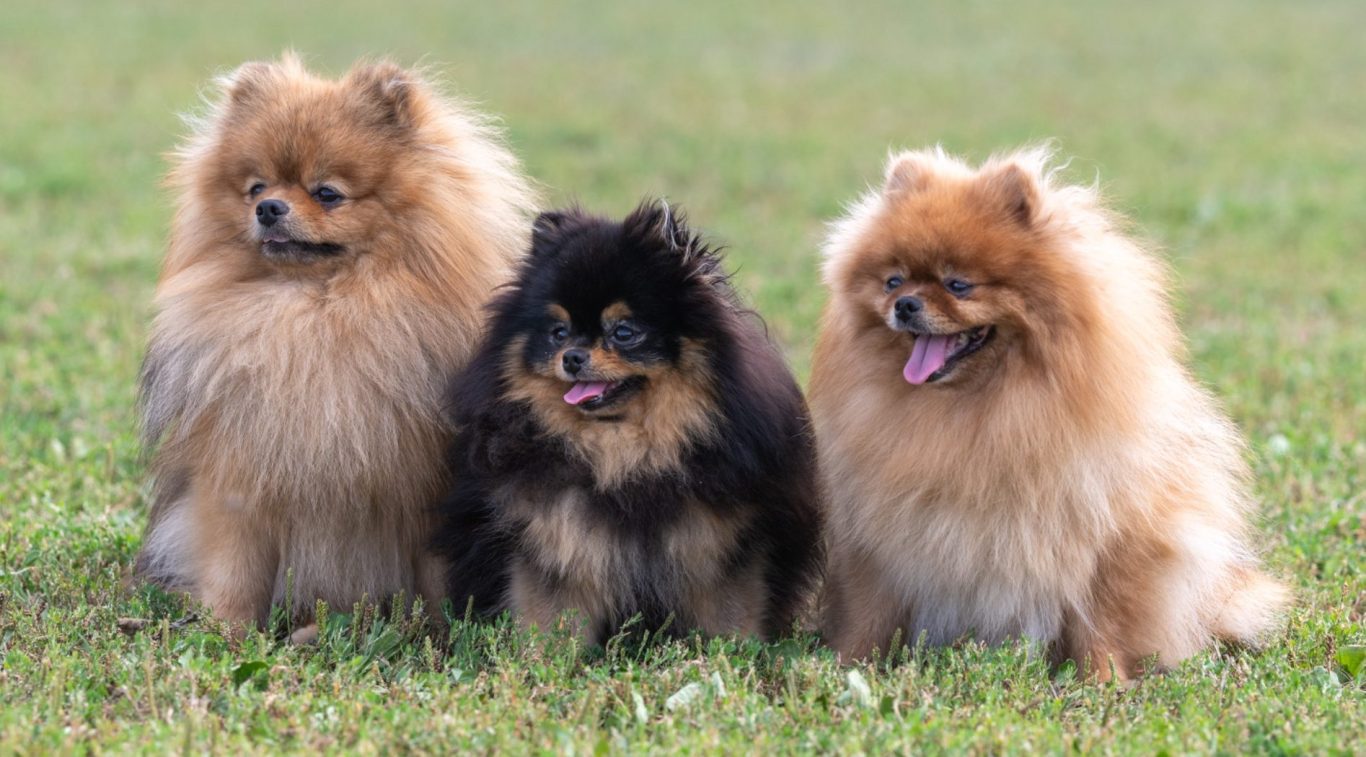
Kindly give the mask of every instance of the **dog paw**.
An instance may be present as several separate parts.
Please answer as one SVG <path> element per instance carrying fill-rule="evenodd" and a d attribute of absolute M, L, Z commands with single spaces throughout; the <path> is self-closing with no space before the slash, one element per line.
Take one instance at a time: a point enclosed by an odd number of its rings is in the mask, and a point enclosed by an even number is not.
<path fill-rule="evenodd" d="M 316 623 L 298 629 L 291 633 L 289 640 L 291 644 L 300 645 L 307 645 L 316 643 L 319 635 L 319 630 Z"/>

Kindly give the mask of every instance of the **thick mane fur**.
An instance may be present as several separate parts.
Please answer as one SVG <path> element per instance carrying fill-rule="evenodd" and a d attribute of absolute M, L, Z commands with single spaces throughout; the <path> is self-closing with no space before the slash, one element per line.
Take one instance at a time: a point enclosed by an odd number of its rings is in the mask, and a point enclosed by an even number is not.
<path fill-rule="evenodd" d="M 1047 148 L 1037 148 L 991 158 L 978 171 L 936 149 L 895 155 L 891 163 L 914 161 L 933 177 L 963 179 L 1014 164 L 1025 170 L 1037 188 L 1036 233 L 1046 244 L 1058 282 L 1068 287 L 1055 297 L 1061 311 L 1058 323 L 1044 323 L 1025 353 L 1012 357 L 1023 370 L 998 370 L 1000 379 L 967 404 L 950 397 L 923 397 L 914 403 L 883 401 L 870 403 L 868 414 L 905 413 L 901 421 L 875 424 L 862 428 L 905 428 L 934 419 L 958 418 L 968 429 L 990 417 L 994 433 L 941 433 L 916 452 L 917 468 L 904 474 L 912 487 L 928 467 L 952 475 L 964 459 L 1019 465 L 1022 487 L 1036 475 L 1053 475 L 1033 467 L 1019 456 L 1064 454 L 1084 459 L 1100 452 L 1126 454 L 1112 445 L 1146 441 L 1154 418 L 1146 411 L 1157 396 L 1180 402 L 1198 417 L 1211 416 L 1208 397 L 1193 385 L 1180 361 L 1184 352 L 1165 292 L 1168 275 L 1160 260 L 1119 231 L 1124 222 L 1103 206 L 1094 187 L 1057 185 Z M 836 288 L 869 226 L 878 222 L 884 201 L 880 189 L 859 201 L 833 228 L 825 248 L 824 272 L 827 283 Z M 827 310 L 828 332 L 849 328 L 843 310 Z M 998 484 L 963 469 L 964 484 L 980 484 L 993 492 Z M 855 387 L 887 385 L 884 376 L 859 375 Z M 1227 475 L 1243 476 L 1236 452 L 1221 467 Z M 1226 430 L 1217 434 L 1214 446 L 1221 448 L 1230 437 Z M 848 364 L 856 372 L 871 366 L 864 360 Z M 1227 425 L 1221 419 L 1212 429 Z"/>
<path fill-rule="evenodd" d="M 723 439 L 744 440 L 732 446 L 738 456 L 717 475 L 735 474 L 742 478 L 760 473 L 759 467 L 772 462 L 773 448 L 785 449 L 792 430 L 774 426 L 791 418 L 793 403 L 801 401 L 777 352 L 763 336 L 762 322 L 751 311 L 745 310 L 722 268 L 722 256 L 686 227 L 684 217 L 658 202 L 647 203 L 621 223 L 622 234 L 635 244 L 647 241 L 669 245 L 665 258 L 677 285 L 678 308 L 689 313 L 686 338 L 705 339 L 706 372 L 714 384 L 707 393 L 716 404 L 711 425 L 683 441 L 694 449 Z M 537 225 L 536 250 L 523 261 L 517 277 L 488 304 L 491 332 L 465 373 L 456 381 L 448 411 L 458 425 L 475 424 L 507 395 L 507 352 L 527 327 L 528 314 L 539 313 L 539 303 L 528 301 L 527 282 L 545 275 L 555 253 L 544 248 L 561 245 L 585 228 L 611 222 L 575 210 L 556 214 L 553 223 L 544 219 Z"/>
<path fill-rule="evenodd" d="M 637 546 L 714 519 L 725 525 L 723 541 L 699 543 L 709 549 L 731 544 L 733 529 L 744 529 L 746 550 L 762 564 L 782 565 L 767 584 L 767 630 L 786 624 L 817 568 L 819 517 L 814 501 L 814 456 L 804 401 L 784 364 L 754 315 L 745 310 L 721 269 L 720 256 L 687 228 L 681 216 L 660 203 L 645 203 L 620 224 L 573 210 L 543 215 L 536 225 L 533 249 L 513 284 L 492 301 L 489 336 L 451 392 L 451 414 L 460 431 L 452 451 L 452 468 L 469 471 L 445 506 L 447 519 L 438 542 L 452 561 L 452 594 L 457 600 L 472 596 L 481 612 L 493 612 L 509 606 L 507 566 L 528 550 L 524 528 L 499 500 L 498 491 L 539 492 L 586 492 L 586 531 L 569 541 L 583 548 L 604 538 L 600 526 L 622 541 L 601 553 L 634 554 Z M 547 309 L 546 293 L 585 285 L 608 270 L 624 278 L 602 295 L 603 302 L 623 298 L 633 286 L 660 293 L 656 325 L 668 322 L 681 347 L 675 366 L 651 381 L 661 385 L 684 384 L 692 388 L 678 399 L 659 406 L 647 394 L 642 419 L 606 424 L 565 420 L 557 393 L 544 403 L 520 393 L 522 349 L 539 328 L 536 316 Z M 649 274 L 621 272 L 612 255 L 633 255 Z M 652 591 L 664 591 L 642 565 L 640 602 Z M 620 476 L 618 467 L 604 468 L 603 459 L 632 461 Z M 637 606 L 653 624 L 663 618 Z"/>
<path fill-rule="evenodd" d="M 1103 206 L 1095 188 L 1060 184 L 1044 147 L 995 156 L 976 169 L 936 148 L 891 156 L 884 186 L 869 192 L 832 225 L 824 250 L 823 277 L 832 291 L 814 358 L 811 396 L 830 511 L 830 538 L 851 576 L 873 564 L 895 566 L 882 578 L 889 593 L 910 605 L 909 630 L 943 644 L 970 630 L 987 640 L 1019 635 L 1056 642 L 1065 628 L 1090 628 L 1102 634 L 1121 612 L 1138 613 L 1151 629 L 1116 654 L 1161 652 L 1163 664 L 1190 654 L 1215 634 L 1247 638 L 1262 633 L 1283 596 L 1268 581 L 1264 617 L 1231 632 L 1216 617 L 1230 590 L 1257 562 L 1245 539 L 1252 506 L 1238 432 L 1184 368 L 1184 348 L 1166 296 L 1168 273 L 1158 257 L 1124 233 L 1124 221 Z M 1022 327 L 973 389 L 909 387 L 869 345 L 886 344 L 886 326 L 869 327 L 848 292 L 870 253 L 868 239 L 893 222 L 908 192 L 961 192 L 996 203 L 1022 225 L 1016 233 L 1032 251 L 1021 268 L 981 261 L 978 274 L 1027 295 Z M 1120 575 L 1137 583 L 1139 595 L 1119 611 L 1096 596 L 1098 575 Z M 971 223 L 948 227 L 969 245 Z M 1152 563 L 1134 559 L 1146 549 Z"/>
<path fill-rule="evenodd" d="M 143 431 L 155 478 L 152 516 L 138 568 L 156 581 L 196 592 L 193 503 L 212 499 L 261 525 L 261 541 L 279 545 L 281 561 L 299 560 L 296 596 L 307 607 L 316 597 L 342 603 L 414 588 L 412 562 L 420 559 L 428 503 L 447 481 L 440 459 L 449 435 L 439 400 L 450 376 L 472 353 L 483 319 L 482 302 L 506 277 L 528 234 L 534 193 L 489 121 L 434 90 L 416 74 L 388 63 L 360 64 L 340 82 L 316 78 L 291 54 L 278 63 L 247 64 L 221 80 L 204 116 L 188 121 L 194 131 L 174 153 L 169 182 L 179 198 L 156 299 L 157 309 L 140 382 Z M 249 130 L 262 122 L 300 154 L 328 150 L 327 138 L 373 145 L 376 153 L 353 157 L 375 173 L 373 198 L 385 208 L 385 220 L 370 227 L 353 258 L 322 273 L 271 269 L 248 246 L 245 209 L 223 178 L 265 147 Z M 333 534 L 378 531 L 370 555 L 349 536 L 328 546 Z"/>

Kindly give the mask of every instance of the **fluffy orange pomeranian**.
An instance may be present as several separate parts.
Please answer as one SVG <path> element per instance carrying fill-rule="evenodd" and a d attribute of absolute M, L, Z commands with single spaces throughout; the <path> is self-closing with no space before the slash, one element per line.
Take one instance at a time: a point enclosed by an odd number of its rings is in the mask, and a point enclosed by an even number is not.
<path fill-rule="evenodd" d="M 1182 366 L 1183 346 L 1167 297 L 1164 268 L 1155 257 L 1123 233 L 1121 221 L 1103 207 L 1094 188 L 1057 184 L 1044 149 L 993 158 L 977 170 L 937 149 L 893 156 L 882 187 L 863 198 L 832 228 L 823 272 L 831 293 L 814 357 L 810 396 L 829 506 L 831 562 L 824 601 L 824 632 L 844 659 L 886 651 L 894 638 L 945 645 L 967 635 L 993 643 L 1017 637 L 1045 645 L 1056 662 L 1070 659 L 1100 678 L 1128 677 L 1176 663 L 1218 639 L 1254 645 L 1273 632 L 1288 592 L 1261 572 L 1248 537 L 1252 511 L 1239 434 Z"/>
<path fill-rule="evenodd" d="M 142 410 L 154 481 L 150 519 L 137 565 L 139 574 L 170 589 L 190 592 L 221 618 L 243 627 L 266 622 L 273 604 L 306 623 L 317 600 L 348 609 L 364 597 L 379 602 L 398 594 L 442 597 L 444 568 L 428 553 L 431 501 L 449 485 L 442 463 L 451 430 L 443 420 L 442 395 L 451 374 L 464 366 L 482 329 L 482 304 L 505 279 L 529 238 L 534 197 L 514 158 L 484 118 L 443 97 L 412 72 L 387 63 L 359 65 L 338 81 L 314 77 L 291 55 L 276 63 L 249 63 L 219 81 L 220 95 L 177 153 L 169 181 L 179 194 L 141 381 Z"/>

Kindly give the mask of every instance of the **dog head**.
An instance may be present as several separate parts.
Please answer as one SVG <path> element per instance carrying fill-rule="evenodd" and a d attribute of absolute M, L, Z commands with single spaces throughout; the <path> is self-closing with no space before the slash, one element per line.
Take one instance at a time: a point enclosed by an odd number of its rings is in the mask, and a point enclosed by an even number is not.
<path fill-rule="evenodd" d="M 825 271 L 837 304 L 849 315 L 865 347 L 901 369 L 903 380 L 913 385 L 968 386 L 1001 370 L 1004 359 L 1013 352 L 1039 354 L 1050 338 L 1067 338 L 1064 332 L 1076 325 L 1093 293 L 1077 291 L 1081 281 L 1044 219 L 1045 185 L 1040 158 L 1030 153 L 992 161 L 977 171 L 935 150 L 895 155 L 888 164 L 884 185 L 835 230 Z"/>
<path fill-rule="evenodd" d="M 711 347 L 733 320 L 732 294 L 720 271 L 719 258 L 688 230 L 682 218 L 662 203 L 645 203 L 620 222 L 593 217 L 576 210 L 541 214 L 534 227 L 532 252 L 498 318 L 493 337 L 502 341 L 503 372 L 514 393 L 567 433 L 581 423 L 675 424 L 683 412 L 691 417 L 715 404 Z"/>
<path fill-rule="evenodd" d="M 531 195 L 512 157 L 478 116 L 441 97 L 414 72 L 386 62 L 359 64 L 338 81 L 314 76 L 291 54 L 280 61 L 247 63 L 218 81 L 219 93 L 205 117 L 192 121 L 196 131 L 177 153 L 171 181 L 183 194 L 167 270 L 208 259 L 226 262 L 247 278 L 283 272 L 300 277 L 327 276 L 362 264 L 405 268 L 425 280 L 447 281 L 463 256 L 483 255 L 485 248 L 518 245 L 525 236 L 525 217 L 519 212 Z"/>

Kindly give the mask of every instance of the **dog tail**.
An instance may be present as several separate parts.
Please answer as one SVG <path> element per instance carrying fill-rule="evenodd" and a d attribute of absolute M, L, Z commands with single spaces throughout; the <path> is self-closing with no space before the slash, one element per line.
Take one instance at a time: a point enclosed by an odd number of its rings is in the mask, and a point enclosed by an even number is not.
<path fill-rule="evenodd" d="M 1214 620 L 1213 631 L 1221 640 L 1242 646 L 1257 648 L 1266 644 L 1283 625 L 1286 612 L 1293 598 L 1291 592 L 1284 584 L 1257 570 L 1248 568 L 1241 571 L 1235 578 L 1226 602 Z"/>

